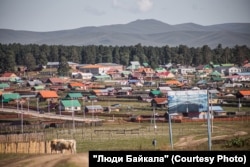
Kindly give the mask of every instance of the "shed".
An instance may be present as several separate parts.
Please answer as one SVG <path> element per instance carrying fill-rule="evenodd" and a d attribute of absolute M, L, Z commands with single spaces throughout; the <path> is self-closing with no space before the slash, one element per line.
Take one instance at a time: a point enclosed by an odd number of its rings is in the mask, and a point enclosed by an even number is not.
<path fill-rule="evenodd" d="M 209 106 L 209 110 L 213 112 L 214 116 L 225 116 L 226 114 L 226 113 L 221 106 Z"/>
<path fill-rule="evenodd" d="M 85 112 L 92 113 L 100 113 L 104 112 L 103 109 L 104 108 L 100 105 L 93 105 L 89 106 L 86 106 L 85 108 Z"/>

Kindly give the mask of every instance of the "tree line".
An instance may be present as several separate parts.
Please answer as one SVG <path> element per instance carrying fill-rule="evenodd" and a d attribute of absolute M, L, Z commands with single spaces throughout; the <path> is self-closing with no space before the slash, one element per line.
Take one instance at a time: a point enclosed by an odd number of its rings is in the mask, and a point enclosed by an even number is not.
<path fill-rule="evenodd" d="M 53 45 L 46 45 L 28 44 L 26 45 L 13 43 L 15 44 L 0 44 L 0 73 L 9 72 L 14 72 L 17 70 L 16 66 L 26 66 L 28 70 L 32 71 L 40 65 L 45 65 L 49 62 L 62 62 L 69 61 L 81 64 L 111 63 L 121 64 L 125 66 L 129 65 L 131 61 L 138 61 L 141 63 L 148 63 L 153 68 L 169 63 L 174 63 L 186 66 L 197 66 L 202 64 L 206 64 L 212 61 L 215 64 L 221 64 L 232 63 L 236 65 L 241 66 L 244 61 L 249 60 L 250 56 L 250 50 L 246 45 L 240 46 L 237 45 L 232 48 L 225 47 L 224 49 L 220 43 L 216 48 L 211 48 L 207 45 L 200 47 L 188 47 L 185 45 L 180 45 L 175 47 L 171 47 L 167 45 L 162 47 L 148 46 L 142 46 L 140 43 L 133 46 L 105 46 L 101 45 L 75 46 Z"/>

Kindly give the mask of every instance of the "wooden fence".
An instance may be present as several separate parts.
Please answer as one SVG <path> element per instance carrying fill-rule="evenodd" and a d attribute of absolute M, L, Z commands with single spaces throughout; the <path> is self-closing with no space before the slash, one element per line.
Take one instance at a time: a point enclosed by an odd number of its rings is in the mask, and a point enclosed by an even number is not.
<path fill-rule="evenodd" d="M 37 154 L 46 153 L 50 153 L 50 142 L 48 141 L 28 141 L 24 142 L 4 142 L 0 143 L 0 153 L 20 153 Z"/>

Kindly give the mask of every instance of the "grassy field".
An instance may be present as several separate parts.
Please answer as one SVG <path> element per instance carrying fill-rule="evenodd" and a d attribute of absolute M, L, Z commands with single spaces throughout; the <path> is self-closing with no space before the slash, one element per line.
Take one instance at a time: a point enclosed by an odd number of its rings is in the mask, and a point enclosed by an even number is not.
<path fill-rule="evenodd" d="M 115 120 L 114 122 L 106 122 L 103 126 L 79 128 L 74 131 L 69 129 L 47 129 L 46 134 L 47 140 L 57 137 L 60 138 L 74 138 L 77 142 L 77 153 L 85 153 L 89 151 L 98 151 L 96 150 L 105 151 L 121 151 L 128 150 L 150 151 L 154 150 L 167 151 L 172 150 L 170 146 L 169 129 L 169 123 L 156 123 L 157 128 L 154 128 L 153 124 L 149 123 L 135 123 L 123 122 Z M 212 131 L 212 146 L 211 150 L 238 151 L 250 150 L 250 120 L 246 121 L 240 121 L 228 122 L 230 121 L 218 122 L 214 121 Z M 191 122 L 189 123 L 172 123 L 173 144 L 173 150 L 176 151 L 180 150 L 201 151 L 209 150 L 207 139 L 208 138 L 207 131 L 207 122 Z M 20 154 L 0 154 L 0 167 L 1 163 L 6 164 L 9 162 L 20 160 L 37 156 L 38 155 Z M 73 167 L 77 166 L 70 162 L 66 162 L 57 166 Z M 157 143 L 154 147 L 152 144 L 153 139 L 156 139 Z"/>
<path fill-rule="evenodd" d="M 114 121 L 112 124 L 110 122 L 99 127 L 91 127 L 80 129 L 76 129 L 75 133 L 62 130 L 51 130 L 47 135 L 48 138 L 52 138 L 56 137 L 55 134 L 60 138 L 75 138 L 77 141 L 77 152 L 85 152 L 91 150 L 162 150 L 171 150 L 169 131 L 169 123 L 156 123 L 157 128 L 155 129 L 152 123 L 131 123 Z M 250 150 L 250 121 L 237 121 L 231 122 L 225 121 L 223 122 L 213 122 L 212 131 L 212 150 Z M 207 122 L 192 122 L 190 123 L 172 123 L 172 131 L 174 147 L 174 150 L 208 150 L 208 144 L 207 140 L 208 136 Z M 182 138 L 186 139 L 183 141 L 190 142 L 184 148 L 177 145 Z M 231 140 L 240 140 L 237 142 L 241 142 L 245 145 L 236 144 L 229 147 Z M 157 144 L 154 148 L 152 144 L 153 139 L 157 139 Z M 200 142 L 199 140 L 204 140 L 204 142 Z M 241 134 L 245 131 L 244 135 Z M 187 140 L 191 137 L 190 141 Z"/>

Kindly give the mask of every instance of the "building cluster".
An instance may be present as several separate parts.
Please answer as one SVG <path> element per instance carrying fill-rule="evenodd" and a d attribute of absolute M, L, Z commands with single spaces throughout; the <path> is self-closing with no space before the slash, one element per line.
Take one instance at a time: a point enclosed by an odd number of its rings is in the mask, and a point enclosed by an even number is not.
<path fill-rule="evenodd" d="M 222 104 L 224 98 L 245 99 L 250 99 L 250 63 L 246 63 L 241 67 L 237 67 L 232 64 L 224 64 L 218 65 L 211 63 L 205 65 L 201 65 L 197 67 L 186 67 L 179 65 L 174 65 L 170 63 L 159 67 L 155 69 L 150 68 L 148 63 L 141 64 L 137 61 L 132 61 L 128 67 L 123 67 L 122 65 L 111 63 L 87 64 L 80 64 L 68 62 L 71 69 L 68 76 L 61 77 L 57 75 L 57 69 L 60 62 L 49 62 L 41 71 L 31 72 L 23 71 L 20 66 L 18 73 L 14 73 L 6 72 L 0 76 L 0 94 L 2 106 L 13 103 L 20 107 L 28 104 L 31 99 L 37 102 L 36 109 L 40 111 L 41 109 L 49 111 L 57 107 L 57 111 L 68 112 L 99 112 L 110 111 L 110 108 L 107 109 L 99 105 L 93 105 L 81 107 L 85 101 L 95 102 L 100 97 L 110 96 L 118 98 L 135 98 L 139 101 L 149 102 L 152 106 L 163 108 L 167 108 L 168 99 L 167 98 L 167 92 L 171 90 L 194 90 L 205 89 L 209 90 L 213 97 L 209 102 L 214 104 L 214 110 L 218 109 L 217 104 Z M 38 106 L 41 104 L 47 104 L 46 107 Z"/>

